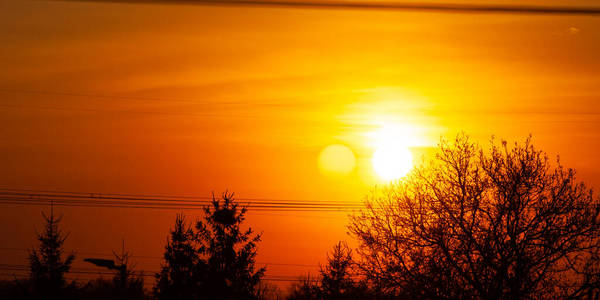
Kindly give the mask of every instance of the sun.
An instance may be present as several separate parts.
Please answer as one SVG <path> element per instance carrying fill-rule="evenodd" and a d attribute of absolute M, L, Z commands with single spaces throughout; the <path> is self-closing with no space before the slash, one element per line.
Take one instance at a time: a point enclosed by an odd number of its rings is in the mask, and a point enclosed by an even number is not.
<path fill-rule="evenodd" d="M 372 158 L 372 164 L 378 176 L 386 180 L 395 180 L 403 177 L 411 170 L 413 162 L 413 155 L 407 147 L 383 147 L 375 151 Z"/>
<path fill-rule="evenodd" d="M 372 158 L 372 164 L 374 169 L 378 176 L 385 180 L 395 180 L 406 176 L 413 166 L 413 156 L 408 146 L 410 142 L 410 136 L 405 129 L 399 126 L 389 125 L 383 127 L 374 134 L 376 141 L 376 149 Z"/>

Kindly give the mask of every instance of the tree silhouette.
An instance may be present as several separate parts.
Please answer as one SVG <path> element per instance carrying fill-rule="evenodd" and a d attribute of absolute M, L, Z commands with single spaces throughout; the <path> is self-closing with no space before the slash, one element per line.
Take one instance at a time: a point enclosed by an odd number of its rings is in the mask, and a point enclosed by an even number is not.
<path fill-rule="evenodd" d="M 320 276 L 313 278 L 309 276 L 301 278 L 299 282 L 292 285 L 287 299 L 292 300 L 302 300 L 315 299 L 332 300 L 355 299 L 374 299 L 375 295 L 371 293 L 364 282 L 354 279 L 354 263 L 352 255 L 352 251 L 345 242 L 338 242 L 333 248 L 332 252 L 327 255 L 327 264 L 324 266 L 320 266 Z"/>
<path fill-rule="evenodd" d="M 289 290 L 286 300 L 316 300 L 321 299 L 321 291 L 320 287 L 319 278 L 311 277 L 310 274 L 303 277 L 300 277 L 298 281 L 292 283 Z"/>
<path fill-rule="evenodd" d="M 530 139 L 509 149 L 505 141 L 499 147 L 494 141 L 488 151 L 483 150 L 464 135 L 459 135 L 453 143 L 442 141 L 435 159 L 429 164 L 417 168 L 404 179 L 373 195 L 366 203 L 366 209 L 353 217 L 349 229 L 359 242 L 360 268 L 374 286 L 389 294 L 417 298 L 452 298 L 521 299 L 576 298 L 598 295 L 598 255 L 600 247 L 600 208 L 590 189 L 576 180 L 574 170 L 563 168 L 558 160 L 553 166 L 544 153 L 535 149 Z"/>
<path fill-rule="evenodd" d="M 103 267 L 115 271 L 112 281 L 101 279 L 94 280 L 89 282 L 82 288 L 82 292 L 87 296 L 84 297 L 90 300 L 95 299 L 145 299 L 143 273 L 136 274 L 134 264 L 130 262 L 131 254 L 125 250 L 124 240 L 120 255 L 113 251 L 114 260 L 98 258 L 85 258 L 84 261 L 91 263 L 99 267 Z"/>
<path fill-rule="evenodd" d="M 30 270 L 30 280 L 32 285 L 34 297 L 46 299 L 57 299 L 64 296 L 64 290 L 66 283 L 64 275 L 69 271 L 72 263 L 75 258 L 74 254 L 68 255 L 64 260 L 62 259 L 63 249 L 63 245 L 67 237 L 58 227 L 61 217 L 55 217 L 52 206 L 51 212 L 49 217 L 42 213 L 46 223 L 44 232 L 38 235 L 39 246 L 38 249 L 32 249 L 29 256 Z"/>
<path fill-rule="evenodd" d="M 157 299 L 195 299 L 199 298 L 201 291 L 200 269 L 205 273 L 206 265 L 199 259 L 198 252 L 195 242 L 195 234 L 192 228 L 187 224 L 183 215 L 178 214 L 175 221 L 175 226 L 170 233 L 170 236 L 165 247 L 164 262 L 160 273 L 156 274 L 156 284 L 154 288 L 154 293 Z"/>
<path fill-rule="evenodd" d="M 255 271 L 256 244 L 262 239 L 260 234 L 254 234 L 251 228 L 243 231 L 240 226 L 245 219 L 246 207 L 239 209 L 233 198 L 233 193 L 224 192 L 221 201 L 213 197 L 212 205 L 205 208 L 204 221 L 200 220 L 196 224 L 198 247 L 198 252 L 202 260 L 202 264 L 207 266 L 203 277 L 206 281 L 206 294 L 209 299 L 252 299 L 257 298 L 257 289 L 266 269 L 262 268 Z"/>
<path fill-rule="evenodd" d="M 353 264 L 352 251 L 345 242 L 339 242 L 334 247 L 332 252 L 327 258 L 328 263 L 324 266 L 320 266 L 321 281 L 321 294 L 324 299 L 350 299 L 354 288 L 355 284 L 352 278 L 351 269 Z"/>
<path fill-rule="evenodd" d="M 265 290 L 260 288 L 260 281 L 265 272 L 265 268 L 255 269 L 256 246 L 262 236 L 253 234 L 252 229 L 242 230 L 241 225 L 245 218 L 246 208 L 239 208 L 233 198 L 233 194 L 223 193 L 222 200 L 213 198 L 211 205 L 207 206 L 204 211 L 204 220 L 200 220 L 196 223 L 195 230 L 185 223 L 184 215 L 178 215 L 166 247 L 164 256 L 165 260 L 161 272 L 156 275 L 157 281 L 154 292 L 158 299 L 256 299 L 265 294 Z"/>
<path fill-rule="evenodd" d="M 134 264 L 130 262 L 131 253 L 125 250 L 124 241 L 120 255 L 113 251 L 113 255 L 115 256 L 116 272 L 113 278 L 114 292 L 114 296 L 110 297 L 113 299 L 144 299 L 144 282 L 142 273 L 136 274 Z"/>

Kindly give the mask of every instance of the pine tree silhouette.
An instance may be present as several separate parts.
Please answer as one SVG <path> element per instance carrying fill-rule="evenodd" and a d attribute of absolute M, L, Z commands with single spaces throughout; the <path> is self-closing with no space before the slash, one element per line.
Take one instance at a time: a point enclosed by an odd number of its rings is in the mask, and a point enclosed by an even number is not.
<path fill-rule="evenodd" d="M 324 266 L 320 266 L 321 282 L 321 287 L 322 297 L 325 299 L 351 299 L 352 294 L 355 284 L 352 279 L 351 274 L 351 269 L 353 264 L 352 251 L 345 242 L 339 242 L 334 247 L 332 252 L 327 258 L 328 263 Z"/>
<path fill-rule="evenodd" d="M 239 209 L 233 198 L 233 194 L 223 193 L 222 200 L 213 198 L 212 204 L 205 208 L 204 220 L 200 220 L 196 223 L 195 230 L 185 223 L 184 215 L 178 215 L 165 248 L 164 261 L 161 272 L 156 275 L 157 281 L 154 291 L 155 296 L 159 299 L 255 299 L 259 298 L 261 291 L 259 287 L 260 281 L 265 272 L 265 268 L 255 269 L 256 245 L 260 240 L 261 236 L 253 233 L 252 229 L 242 230 L 240 225 L 244 220 L 246 208 Z"/>
<path fill-rule="evenodd" d="M 112 299 L 144 299 L 144 288 L 143 290 L 144 281 L 141 273 L 137 275 L 134 269 L 135 265 L 130 262 L 131 253 L 125 250 L 124 240 L 123 243 L 120 255 L 113 251 L 113 255 L 115 256 L 115 264 L 117 268 L 115 275 L 113 278 L 114 292 Z"/>
<path fill-rule="evenodd" d="M 198 251 L 208 267 L 206 274 L 208 299 L 255 299 L 258 285 L 266 270 L 264 267 L 255 271 L 256 244 L 262 239 L 260 234 L 254 235 L 251 227 L 243 232 L 240 225 L 245 219 L 246 207 L 239 209 L 233 198 L 233 193 L 224 192 L 222 196 L 222 201 L 218 200 L 213 196 L 212 206 L 208 206 L 205 210 L 204 221 L 198 221 L 196 225 L 199 246 Z"/>
<path fill-rule="evenodd" d="M 63 249 L 63 245 L 68 235 L 63 234 L 58 225 L 62 217 L 55 217 L 53 210 L 53 205 L 51 205 L 51 212 L 49 217 L 43 213 L 42 214 L 46 221 L 45 232 L 38 234 L 39 248 L 31 250 L 29 257 L 30 267 L 30 277 L 32 285 L 34 297 L 46 299 L 57 299 L 63 297 L 64 291 L 66 284 L 64 275 L 69 271 L 72 263 L 75 258 L 74 254 L 68 255 L 64 260 L 62 259 Z"/>
<path fill-rule="evenodd" d="M 192 228 L 187 224 L 184 215 L 180 214 L 176 216 L 175 226 L 172 231 L 165 247 L 164 262 L 160 273 L 156 274 L 156 284 L 154 288 L 154 293 L 157 299 L 195 299 L 199 297 L 200 293 L 200 286 L 199 269 L 205 269 L 205 266 L 200 262 L 197 249 L 194 241 L 195 235 Z"/>

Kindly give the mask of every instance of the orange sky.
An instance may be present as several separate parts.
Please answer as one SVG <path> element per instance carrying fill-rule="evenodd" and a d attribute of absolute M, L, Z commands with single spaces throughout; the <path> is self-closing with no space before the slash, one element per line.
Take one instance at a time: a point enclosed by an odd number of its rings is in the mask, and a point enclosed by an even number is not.
<path fill-rule="evenodd" d="M 385 121 L 411 127 L 420 141 L 414 151 L 435 145 L 439 138 L 464 131 L 483 143 L 492 135 L 517 141 L 533 133 L 535 144 L 553 155 L 560 154 L 564 165 L 577 168 L 581 178 L 596 187 L 600 182 L 600 131 L 600 17 L 450 14 L 405 12 L 306 10 L 274 8 L 239 8 L 1 0 L 0 5 L 0 187 L 90 192 L 189 195 L 203 196 L 229 189 L 241 197 L 323 200 L 360 201 L 374 185 L 383 183 L 374 176 L 370 161 L 373 150 L 367 136 Z M 310 266 L 269 266 L 268 275 L 297 275 L 313 270 L 336 241 L 347 239 L 345 213 L 250 213 L 248 223 L 264 234 L 258 255 L 261 262 L 302 264 Z M 176 211 L 121 209 L 62 208 L 64 228 L 70 232 L 67 249 L 106 253 L 120 248 L 122 238 L 135 255 L 159 257 Z M 34 244 L 34 228 L 41 229 L 40 207 L 2 205 L 0 215 L 0 245 L 5 248 L 27 248 Z M 350 175 L 333 177 L 318 171 L 318 153 L 330 144 L 345 144 L 357 155 L 357 166 Z M 2 262 L 24 262 L 25 252 L 2 250 Z M 138 269 L 158 270 L 158 259 L 139 259 Z M 560 1 L 503 1 L 507 3 L 556 4 Z M 595 1 L 570 1 L 572 5 L 593 5 Z"/>

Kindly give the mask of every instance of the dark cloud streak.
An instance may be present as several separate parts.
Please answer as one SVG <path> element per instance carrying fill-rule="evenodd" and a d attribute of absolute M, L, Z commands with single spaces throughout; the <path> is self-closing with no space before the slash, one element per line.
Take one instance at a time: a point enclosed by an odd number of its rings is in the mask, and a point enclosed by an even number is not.
<path fill-rule="evenodd" d="M 540 14 L 563 15 L 600 15 L 600 7 L 543 6 L 517 5 L 454 4 L 450 3 L 446 4 L 430 3 L 376 2 L 357 2 L 296 0 L 286 1 L 252 0 L 50 0 L 54 1 L 81 2 L 104 2 L 119 3 L 142 4 L 174 4 L 195 5 L 218 6 L 249 6 L 294 8 L 307 9 L 351 9 L 374 10 L 417 11 L 421 11 L 455 13 L 493 13 L 516 14 Z"/>

